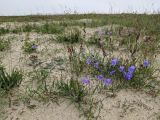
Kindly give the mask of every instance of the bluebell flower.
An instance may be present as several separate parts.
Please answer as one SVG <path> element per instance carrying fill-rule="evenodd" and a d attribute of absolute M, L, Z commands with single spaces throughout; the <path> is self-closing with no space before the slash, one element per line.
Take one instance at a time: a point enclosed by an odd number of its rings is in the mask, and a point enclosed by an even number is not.
<path fill-rule="evenodd" d="M 128 68 L 128 72 L 133 73 L 135 71 L 136 67 L 133 65 Z"/>
<path fill-rule="evenodd" d="M 97 75 L 96 78 L 101 81 L 105 78 L 104 77 L 103 75 Z"/>
<path fill-rule="evenodd" d="M 119 69 L 120 72 L 123 72 L 125 67 L 124 66 L 120 66 Z"/>
<path fill-rule="evenodd" d="M 89 57 L 86 61 L 86 64 L 90 65 L 92 62 L 92 61 Z"/>
<path fill-rule="evenodd" d="M 143 65 L 144 67 L 148 67 L 150 64 L 148 60 L 144 60 Z"/>
<path fill-rule="evenodd" d="M 89 83 L 89 78 L 85 77 L 84 76 L 81 80 L 81 81 L 84 85 L 88 85 Z"/>
<path fill-rule="evenodd" d="M 32 49 L 35 49 L 33 50 L 37 49 L 38 45 L 33 44 L 32 47 Z"/>
<path fill-rule="evenodd" d="M 103 83 L 106 87 L 107 86 L 111 84 L 112 82 L 113 81 L 109 78 L 108 78 L 104 80 Z"/>
<path fill-rule="evenodd" d="M 123 72 L 123 75 L 126 80 L 130 80 L 132 77 L 133 76 L 132 73 L 128 72 Z"/>
<path fill-rule="evenodd" d="M 114 75 L 116 71 L 117 70 L 114 70 L 108 73 L 111 75 Z"/>
<path fill-rule="evenodd" d="M 111 60 L 111 66 L 113 66 L 117 65 L 118 61 L 118 60 L 114 58 L 114 59 Z"/>

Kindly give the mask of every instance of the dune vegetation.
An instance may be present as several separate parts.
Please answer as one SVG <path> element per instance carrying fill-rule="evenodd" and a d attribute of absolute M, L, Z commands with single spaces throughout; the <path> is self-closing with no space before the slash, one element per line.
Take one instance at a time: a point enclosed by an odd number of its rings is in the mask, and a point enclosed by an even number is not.
<path fill-rule="evenodd" d="M 143 14 L 86 14 L 74 15 L 64 15 L 44 16 L 38 15 L 34 16 L 1 16 L 0 19 L 0 102 L 0 119 L 5 120 L 92 120 L 138 120 L 160 120 L 160 14 L 154 14 L 149 15 Z"/>

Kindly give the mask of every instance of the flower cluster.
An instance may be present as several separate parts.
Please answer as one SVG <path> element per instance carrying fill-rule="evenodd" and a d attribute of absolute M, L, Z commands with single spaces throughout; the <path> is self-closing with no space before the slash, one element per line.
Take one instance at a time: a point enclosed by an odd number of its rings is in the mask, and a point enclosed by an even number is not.
<path fill-rule="evenodd" d="M 112 58 L 114 59 L 111 59 L 109 67 L 109 69 L 111 68 L 112 70 L 106 73 L 110 73 L 109 74 L 110 76 L 115 75 L 116 72 L 117 74 L 118 70 L 122 75 L 125 80 L 127 80 L 127 81 L 132 79 L 134 75 L 135 69 L 136 71 L 136 66 L 134 65 L 129 66 L 127 70 L 126 71 L 126 67 L 121 65 L 120 67 L 118 60 L 116 58 Z M 111 78 L 105 78 L 104 76 L 104 72 L 103 74 L 96 75 L 96 79 L 98 79 L 98 80 L 103 82 L 104 85 L 110 85 L 112 82 Z M 94 61 L 90 58 L 89 57 L 86 61 L 86 64 L 89 65 L 90 65 L 97 70 L 101 71 L 102 67 L 100 70 L 99 67 L 100 62 L 98 61 L 94 62 L 96 61 Z M 143 65 L 144 68 L 147 68 L 150 64 L 151 63 L 147 60 L 144 60 Z M 87 78 L 83 79 L 82 83 L 84 84 L 89 83 L 89 81 L 88 83 L 89 79 L 85 79 Z M 108 74 L 105 74 L 105 76 L 106 75 Z"/>
<path fill-rule="evenodd" d="M 96 78 L 100 81 L 102 81 L 105 86 L 107 86 L 111 84 L 112 82 L 111 78 L 104 78 L 104 76 L 102 75 L 97 75 Z"/>
<path fill-rule="evenodd" d="M 124 77 L 126 80 L 130 80 L 133 76 L 133 74 L 136 68 L 133 64 L 132 66 L 129 67 L 127 72 L 123 70 L 124 71 L 120 71 L 122 72 Z"/>
<path fill-rule="evenodd" d="M 124 78 L 127 80 L 131 80 L 131 79 L 133 76 L 133 74 L 136 68 L 134 65 L 131 65 L 128 69 L 127 73 L 125 70 L 124 72 L 124 68 L 126 67 L 122 66 L 119 67 L 119 71 L 123 73 Z M 150 64 L 148 60 L 144 60 L 143 65 L 146 69 Z"/>
<path fill-rule="evenodd" d="M 111 78 L 104 78 L 104 76 L 102 75 L 97 75 L 96 78 L 100 81 L 102 81 L 105 86 L 107 86 L 111 84 L 112 82 Z M 88 77 L 82 77 L 81 80 L 82 84 L 87 85 L 91 82 L 90 81 Z"/>

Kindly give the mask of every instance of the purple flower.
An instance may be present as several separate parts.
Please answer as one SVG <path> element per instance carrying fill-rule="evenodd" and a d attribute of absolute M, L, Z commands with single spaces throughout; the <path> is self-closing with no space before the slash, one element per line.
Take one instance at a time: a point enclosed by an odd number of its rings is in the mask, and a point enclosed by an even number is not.
<path fill-rule="evenodd" d="M 99 62 L 95 62 L 97 63 L 94 63 L 94 66 L 97 70 L 99 67 Z"/>
<path fill-rule="evenodd" d="M 89 83 L 89 78 L 85 77 L 84 76 L 81 80 L 81 81 L 84 85 L 88 85 Z"/>
<path fill-rule="evenodd" d="M 33 50 L 37 49 L 38 45 L 33 44 L 32 47 L 32 49 L 35 49 Z"/>
<path fill-rule="evenodd" d="M 123 75 L 126 80 L 130 80 L 132 77 L 133 76 L 132 73 L 128 72 L 123 72 Z"/>
<path fill-rule="evenodd" d="M 92 61 L 89 57 L 86 61 L 86 64 L 90 65 L 92 62 Z"/>
<path fill-rule="evenodd" d="M 111 60 L 111 66 L 113 66 L 117 65 L 118 61 L 118 60 L 114 58 L 114 59 Z"/>
<path fill-rule="evenodd" d="M 104 79 L 103 75 L 97 75 L 96 78 L 101 81 Z"/>
<path fill-rule="evenodd" d="M 119 69 L 120 72 L 123 72 L 124 70 L 124 66 L 120 66 Z"/>
<path fill-rule="evenodd" d="M 114 75 L 116 71 L 117 70 L 114 70 L 108 73 L 111 75 Z"/>
<path fill-rule="evenodd" d="M 103 84 L 107 86 L 111 84 L 112 82 L 113 81 L 109 78 L 108 78 L 104 80 L 103 83 Z"/>
<path fill-rule="evenodd" d="M 128 72 L 133 73 L 135 71 L 136 67 L 133 65 L 128 68 Z"/>
<path fill-rule="evenodd" d="M 148 67 L 150 64 L 148 60 L 144 60 L 143 65 L 144 67 Z"/>

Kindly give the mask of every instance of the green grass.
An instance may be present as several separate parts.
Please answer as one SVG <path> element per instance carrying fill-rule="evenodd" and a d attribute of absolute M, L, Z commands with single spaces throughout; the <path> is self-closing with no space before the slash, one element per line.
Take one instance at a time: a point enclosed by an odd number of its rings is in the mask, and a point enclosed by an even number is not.
<path fill-rule="evenodd" d="M 133 27 L 137 28 L 138 30 L 143 29 L 145 29 L 147 34 L 155 34 L 157 35 L 160 31 L 160 27 L 159 29 L 160 23 L 160 15 L 158 14 L 153 14 L 149 15 L 143 14 L 84 14 L 78 15 L 72 14 L 74 15 L 61 15 L 45 16 L 39 15 L 41 16 L 36 15 L 26 16 L 12 16 L 8 17 L 2 16 L 0 18 L 0 22 L 15 22 L 13 21 L 20 22 L 30 22 L 47 21 L 45 20 L 49 21 L 53 20 L 60 21 L 68 21 L 66 20 L 70 21 L 82 19 L 93 19 L 93 21 L 91 23 L 87 24 L 86 23 L 87 27 L 92 27 L 101 26 L 109 24 L 117 24 L 122 26 Z M 83 23 L 79 23 L 80 26 L 83 26 Z M 73 22 L 70 23 L 76 25 L 78 25 Z M 156 26 L 155 24 L 156 22 Z"/>
<path fill-rule="evenodd" d="M 2 39 L 0 39 L 1 43 L 0 41 L 0 51 L 3 51 L 8 49 L 10 45 L 10 42 L 9 41 L 5 41 Z"/>
<path fill-rule="evenodd" d="M 6 91 L 7 92 L 11 90 L 12 88 L 17 87 L 21 84 L 22 78 L 23 76 L 21 72 L 15 69 L 12 70 L 10 74 L 6 72 L 5 68 L 4 67 L 0 67 L 0 88 Z"/>
<path fill-rule="evenodd" d="M 35 32 L 45 34 L 55 34 L 62 33 L 64 31 L 64 27 L 62 26 L 57 25 L 57 24 L 45 22 L 47 23 L 40 25 L 33 24 L 33 25 L 28 24 L 24 25 L 20 28 L 13 29 L 11 32 L 15 33 L 24 32 Z"/>
<path fill-rule="evenodd" d="M 57 40 L 57 42 L 64 43 L 71 43 L 71 44 L 80 42 L 82 39 L 81 33 L 80 30 L 76 29 L 71 29 L 73 30 L 69 30 L 68 32 L 58 35 Z"/>
<path fill-rule="evenodd" d="M 47 22 L 43 25 L 35 28 L 35 30 L 36 32 L 46 34 L 46 33 L 49 34 L 55 34 L 62 33 L 64 31 L 64 27 L 62 26 L 56 25 L 58 24 L 50 23 Z"/>
<path fill-rule="evenodd" d="M 10 32 L 10 30 L 5 28 L 0 28 L 0 35 L 6 34 Z"/>
<path fill-rule="evenodd" d="M 22 49 L 25 51 L 23 52 L 30 53 L 36 52 L 36 49 L 33 49 L 32 46 L 35 45 L 35 42 L 31 42 L 25 41 L 23 47 L 22 45 Z"/>
<path fill-rule="evenodd" d="M 47 23 L 45 23 L 41 25 L 32 24 L 26 23 L 23 25 L 19 27 L 17 27 L 13 29 L 4 28 L 0 28 L 0 35 L 8 34 L 9 33 L 13 33 L 15 34 L 25 32 L 35 32 L 43 34 L 58 34 L 63 32 L 64 31 L 64 27 L 54 23 L 49 22 L 51 23 L 45 22 Z"/>
<path fill-rule="evenodd" d="M 72 79 L 70 80 L 66 83 L 62 80 L 56 83 L 57 90 L 60 95 L 63 96 L 64 96 L 69 99 L 73 102 L 77 102 L 78 103 L 82 102 L 84 97 L 87 95 L 87 91 L 82 84 L 83 83 L 81 83 L 77 80 Z"/>

